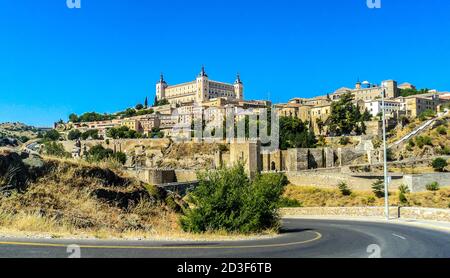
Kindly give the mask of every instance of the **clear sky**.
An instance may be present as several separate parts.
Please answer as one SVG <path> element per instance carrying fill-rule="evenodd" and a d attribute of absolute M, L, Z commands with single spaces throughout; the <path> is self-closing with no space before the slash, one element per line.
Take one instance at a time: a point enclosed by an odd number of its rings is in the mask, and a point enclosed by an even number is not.
<path fill-rule="evenodd" d="M 211 79 L 228 82 L 233 82 L 238 71 L 245 85 L 245 99 L 270 99 L 275 102 L 284 102 L 293 97 L 307 97 L 324 94 L 344 86 L 352 87 L 358 78 L 376 83 L 386 79 L 411 82 L 421 88 L 426 87 L 450 91 L 450 0 L 382 0 L 382 9 L 367 9 L 366 0 L 160 0 L 81 0 L 82 9 L 67 9 L 65 0 L 0 0 L 0 121 L 20 121 L 37 126 L 48 126 L 61 118 L 66 119 L 71 112 L 81 113 L 90 111 L 115 112 L 143 101 L 146 95 L 153 100 L 159 73 L 163 71 L 169 84 L 192 81 L 204 64 Z"/>

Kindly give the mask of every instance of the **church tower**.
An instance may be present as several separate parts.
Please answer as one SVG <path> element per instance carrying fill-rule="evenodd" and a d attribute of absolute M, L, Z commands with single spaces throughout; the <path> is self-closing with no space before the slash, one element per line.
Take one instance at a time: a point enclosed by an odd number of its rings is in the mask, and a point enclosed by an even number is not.
<path fill-rule="evenodd" d="M 203 65 L 201 71 L 196 80 L 197 84 L 197 91 L 196 102 L 201 103 L 209 100 L 209 79 L 207 74 L 206 74 L 204 66 Z"/>
<path fill-rule="evenodd" d="M 240 74 L 238 72 L 236 80 L 234 84 L 234 86 L 235 98 L 239 100 L 244 100 L 243 91 L 244 93 L 244 86 L 240 78 Z"/>
<path fill-rule="evenodd" d="M 159 101 L 166 98 L 165 91 L 165 90 L 167 87 L 167 83 L 165 82 L 163 74 L 161 73 L 159 82 L 157 83 L 156 88 L 156 97 L 158 101 Z"/>

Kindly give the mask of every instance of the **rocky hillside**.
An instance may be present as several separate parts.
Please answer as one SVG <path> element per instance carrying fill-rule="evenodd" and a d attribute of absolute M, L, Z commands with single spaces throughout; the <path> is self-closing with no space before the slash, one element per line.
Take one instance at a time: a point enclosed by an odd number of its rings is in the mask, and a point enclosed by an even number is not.
<path fill-rule="evenodd" d="M 25 138 L 29 139 L 33 139 L 37 137 L 40 130 L 37 128 L 23 124 L 24 123 L 0 123 L 0 139 L 7 138 L 22 140 Z"/>
<path fill-rule="evenodd" d="M 134 236 L 144 237 L 170 233 L 178 231 L 178 216 L 182 203 L 162 189 L 146 185 L 113 171 L 90 165 L 55 159 L 46 159 L 13 152 L 3 151 L 0 155 L 0 231 L 5 229 L 22 230 L 29 232 L 41 232 L 55 234 L 76 234 L 103 235 L 107 237 L 125 237 L 130 234 Z"/>
<path fill-rule="evenodd" d="M 450 117 L 445 118 L 437 121 L 429 128 L 413 137 L 404 143 L 393 148 L 392 153 L 394 159 L 417 159 L 445 155 L 450 155 Z M 421 122 L 418 120 L 411 123 L 402 129 L 394 130 L 391 141 L 392 143 L 420 125 Z"/>

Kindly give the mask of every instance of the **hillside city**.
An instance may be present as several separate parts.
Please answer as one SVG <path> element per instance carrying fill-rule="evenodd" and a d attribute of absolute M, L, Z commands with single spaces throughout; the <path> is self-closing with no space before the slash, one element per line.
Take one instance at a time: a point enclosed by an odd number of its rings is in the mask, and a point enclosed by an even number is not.
<path fill-rule="evenodd" d="M 68 121 L 59 120 L 52 128 L 31 127 L 20 123 L 0 123 L 0 227 L 7 234 L 23 231 L 60 237 L 71 236 L 144 239 L 166 237 L 209 237 L 203 233 L 212 232 L 216 239 L 218 230 L 246 235 L 252 233 L 262 234 L 279 226 L 279 209 L 282 217 L 315 216 L 320 215 L 335 218 L 341 216 L 371 217 L 384 215 L 397 219 L 417 219 L 421 221 L 448 221 L 450 204 L 449 184 L 450 134 L 450 93 L 431 89 L 419 89 L 409 83 L 398 84 L 395 80 L 382 81 L 378 84 L 358 80 L 353 88 L 344 87 L 321 96 L 310 98 L 294 98 L 285 103 L 274 104 L 267 100 L 245 100 L 244 83 L 239 73 L 232 84 L 211 80 L 203 67 L 196 79 L 188 83 L 169 85 L 162 74 L 155 87 L 155 97 L 144 97 L 143 102 L 120 112 L 109 114 L 90 112 L 79 115 L 71 114 Z M 384 127 L 387 136 L 385 157 L 383 136 Z"/>

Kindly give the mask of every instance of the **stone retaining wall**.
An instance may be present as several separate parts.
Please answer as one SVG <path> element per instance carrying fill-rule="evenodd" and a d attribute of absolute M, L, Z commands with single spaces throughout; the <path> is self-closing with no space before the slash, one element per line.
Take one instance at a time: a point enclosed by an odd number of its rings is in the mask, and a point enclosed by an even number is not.
<path fill-rule="evenodd" d="M 384 207 L 307 207 L 305 208 L 285 208 L 281 209 L 281 215 L 284 217 L 318 216 L 355 217 L 384 217 Z M 390 217 L 395 218 L 424 220 L 443 221 L 450 222 L 450 209 L 419 208 L 417 207 L 390 207 Z"/>
<path fill-rule="evenodd" d="M 412 193 L 413 192 L 421 192 L 426 191 L 426 185 L 434 182 L 438 182 L 441 186 L 450 186 L 450 173 L 430 173 L 428 174 L 406 175 L 404 177 L 404 184 L 408 186 Z"/>
<path fill-rule="evenodd" d="M 281 214 L 283 217 L 306 216 L 344 216 L 355 217 L 359 216 L 366 217 L 378 217 L 384 215 L 384 207 L 306 207 L 304 208 L 284 208 L 281 210 Z M 399 217 L 399 207 L 390 207 L 390 213 L 391 217 L 395 218 Z"/>
<path fill-rule="evenodd" d="M 327 169 L 327 171 L 319 172 L 310 171 L 304 172 L 287 172 L 286 175 L 290 183 L 297 186 L 314 186 L 320 188 L 325 188 L 336 189 L 338 184 L 341 182 L 346 182 L 349 187 L 354 190 L 371 190 L 372 184 L 379 178 L 375 177 L 374 178 L 368 177 L 355 177 L 350 174 L 340 173 L 340 169 Z M 393 179 L 390 185 L 390 190 L 395 190 L 403 183 L 403 179 Z"/>

